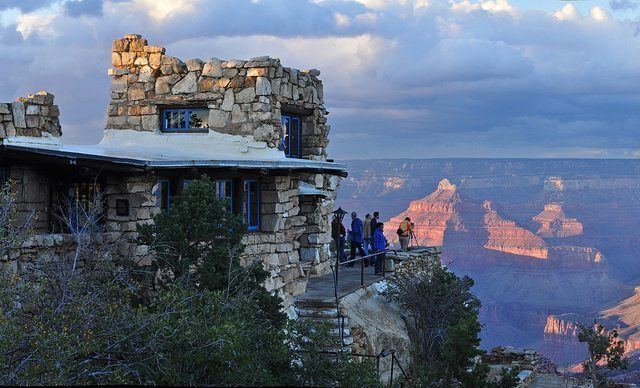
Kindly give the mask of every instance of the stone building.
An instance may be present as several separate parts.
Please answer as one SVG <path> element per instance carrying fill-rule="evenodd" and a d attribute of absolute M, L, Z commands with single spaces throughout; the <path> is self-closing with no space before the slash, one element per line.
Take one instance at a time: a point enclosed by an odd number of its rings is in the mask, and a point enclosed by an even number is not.
<path fill-rule="evenodd" d="M 323 89 L 318 70 L 302 71 L 282 66 L 278 58 L 259 57 L 248 60 L 192 59 L 185 61 L 165 54 L 164 47 L 147 45 L 147 40 L 138 35 L 128 35 L 113 42 L 110 100 L 104 138 L 96 145 L 68 145 L 62 143 L 58 109 L 51 94 L 40 92 L 12 103 L 0 104 L 1 177 L 13 179 L 20 214 L 25 217 L 35 212 L 34 230 L 42 236 L 25 246 L 35 252 L 46 251 L 48 256 L 62 254 L 59 247 L 65 239 L 65 229 L 55 219 L 62 200 L 88 204 L 100 191 L 105 197 L 103 224 L 104 233 L 117 236 L 134 234 L 137 224 L 150 222 L 156 213 L 167 209 L 189 181 L 205 174 L 214 179 L 218 195 L 230 199 L 231 211 L 244 215 L 247 226 L 245 260 L 261 260 L 271 274 L 265 286 L 284 297 L 286 307 L 291 305 L 294 296 L 304 292 L 307 277 L 329 272 L 330 242 L 329 217 L 341 177 L 347 176 L 345 167 L 326 158 L 329 128 L 323 103 Z M 19 273 L 33 255 L 23 254 L 19 259 L 3 263 Z"/>

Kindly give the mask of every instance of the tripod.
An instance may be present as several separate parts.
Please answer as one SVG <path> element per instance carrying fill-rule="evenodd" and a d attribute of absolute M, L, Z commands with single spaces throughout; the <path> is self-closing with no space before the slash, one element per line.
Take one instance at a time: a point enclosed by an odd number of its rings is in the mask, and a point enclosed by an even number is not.
<path fill-rule="evenodd" d="M 419 246 L 417 238 L 413 230 L 414 229 L 412 229 L 409 236 L 410 238 L 410 243 L 412 243 L 414 247 Z"/>

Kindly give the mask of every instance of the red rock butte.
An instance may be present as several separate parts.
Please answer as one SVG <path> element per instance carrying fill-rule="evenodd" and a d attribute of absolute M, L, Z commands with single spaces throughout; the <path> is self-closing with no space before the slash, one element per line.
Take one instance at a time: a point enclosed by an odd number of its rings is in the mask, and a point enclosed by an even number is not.
<path fill-rule="evenodd" d="M 536 234 L 542 237 L 552 237 L 561 238 L 582 235 L 583 231 L 583 224 L 575 218 L 567 218 L 564 212 L 561 204 L 553 203 L 544 205 L 544 211 L 533 217 L 533 220 L 541 225 Z"/>
<path fill-rule="evenodd" d="M 484 247 L 488 249 L 512 254 L 532 257 L 542 259 L 547 259 L 549 255 L 549 251 L 546 243 L 542 239 L 526 229 L 520 227 L 513 221 L 503 219 L 493 208 L 490 201 L 484 201 L 483 206 L 486 211 L 484 218 L 484 222 L 489 234 L 488 239 Z"/>

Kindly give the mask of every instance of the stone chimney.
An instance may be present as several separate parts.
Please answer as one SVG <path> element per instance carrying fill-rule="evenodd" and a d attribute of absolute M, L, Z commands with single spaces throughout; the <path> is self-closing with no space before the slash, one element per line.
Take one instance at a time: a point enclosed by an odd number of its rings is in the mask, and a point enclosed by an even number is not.
<path fill-rule="evenodd" d="M 25 98 L 20 98 L 16 101 L 11 103 L 0 103 L 0 138 L 20 136 L 43 137 L 45 133 L 55 137 L 60 137 L 62 133 L 61 127 L 59 121 L 59 109 L 57 105 L 54 105 L 54 95 L 44 91 L 40 91 Z"/>

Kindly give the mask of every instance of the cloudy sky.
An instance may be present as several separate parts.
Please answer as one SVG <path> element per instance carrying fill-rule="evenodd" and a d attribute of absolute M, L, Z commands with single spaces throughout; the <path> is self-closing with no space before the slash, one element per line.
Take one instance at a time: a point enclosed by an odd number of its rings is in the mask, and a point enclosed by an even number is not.
<path fill-rule="evenodd" d="M 106 119 L 111 41 L 127 33 L 141 33 L 151 44 L 166 46 L 168 54 L 184 58 L 245 58 L 262 55 L 280 57 L 285 65 L 300 68 L 320 68 L 325 85 L 325 100 L 332 129 L 330 154 L 337 159 L 404 157 L 640 157 L 640 0 L 485 0 L 11 0 L 0 0 L 0 101 L 10 101 L 41 88 L 56 94 L 66 143 L 91 143 L 99 140 Z"/>

